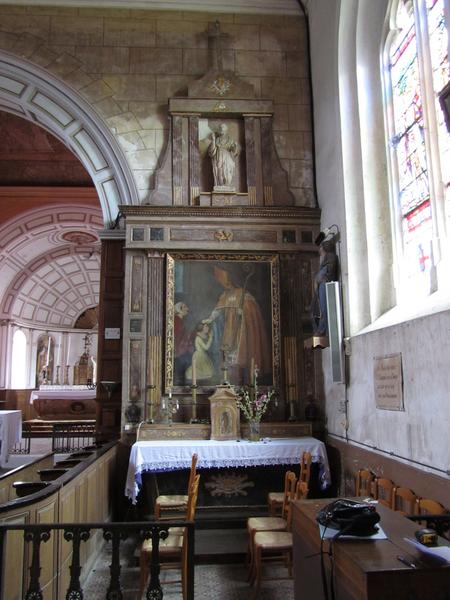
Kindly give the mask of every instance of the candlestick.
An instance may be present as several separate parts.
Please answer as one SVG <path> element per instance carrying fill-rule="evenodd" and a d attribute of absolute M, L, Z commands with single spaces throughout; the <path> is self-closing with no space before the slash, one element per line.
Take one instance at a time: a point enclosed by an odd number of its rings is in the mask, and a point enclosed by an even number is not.
<path fill-rule="evenodd" d="M 250 385 L 253 385 L 254 383 L 254 375 L 255 365 L 255 361 L 254 357 L 251 358 L 250 373 Z"/>
<path fill-rule="evenodd" d="M 192 391 L 192 417 L 190 420 L 190 424 L 198 423 L 197 414 L 197 408 L 196 404 L 197 398 L 197 385 L 193 384 L 191 389 Z"/>
<path fill-rule="evenodd" d="M 154 397 L 155 385 L 148 385 L 147 387 L 148 399 L 147 404 L 148 410 L 148 414 L 147 423 L 154 423 Z"/>
<path fill-rule="evenodd" d="M 153 386 L 154 384 L 154 378 L 152 361 L 153 360 L 149 359 L 148 366 L 148 384 L 149 386 Z"/>
<path fill-rule="evenodd" d="M 192 385 L 193 387 L 196 386 L 196 361 L 194 356 L 193 355 L 192 362 Z"/>

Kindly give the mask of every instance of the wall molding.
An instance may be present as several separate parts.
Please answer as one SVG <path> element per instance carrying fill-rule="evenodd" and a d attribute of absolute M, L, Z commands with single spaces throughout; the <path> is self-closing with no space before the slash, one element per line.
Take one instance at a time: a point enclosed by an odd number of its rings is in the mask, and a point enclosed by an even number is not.
<path fill-rule="evenodd" d="M 15 0 L 14 4 L 18 6 L 22 5 L 31 6 L 62 6 L 66 7 L 130 9 L 194 11 L 228 13 L 248 13 L 294 15 L 300 15 L 301 13 L 297 0 L 230 0 L 225 4 L 220 0 L 197 0 L 193 2 L 186 2 L 186 0 L 64 0 L 64 2 L 56 0 Z M 0 0 L 0 4 L 11 4 L 11 0 Z"/>

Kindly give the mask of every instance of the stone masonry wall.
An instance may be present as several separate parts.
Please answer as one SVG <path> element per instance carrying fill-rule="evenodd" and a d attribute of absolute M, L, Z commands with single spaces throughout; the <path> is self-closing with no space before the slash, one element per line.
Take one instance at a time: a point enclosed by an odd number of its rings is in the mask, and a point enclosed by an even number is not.
<path fill-rule="evenodd" d="M 145 202 L 154 184 L 154 174 L 168 135 L 167 103 L 170 96 L 185 96 L 188 83 L 204 74 L 209 66 L 208 38 L 206 32 L 209 24 L 219 19 L 224 35 L 224 68 L 232 70 L 255 87 L 257 97 L 272 99 L 275 108 L 274 129 L 276 148 L 289 177 L 289 184 L 299 206 L 314 206 L 312 164 L 312 143 L 306 33 L 304 19 L 290 16 L 203 13 L 194 12 L 8 6 L 0 6 L 0 48 L 27 59 L 46 69 L 75 89 L 89 102 L 115 135 L 126 155 L 135 178 L 141 201 Z"/>

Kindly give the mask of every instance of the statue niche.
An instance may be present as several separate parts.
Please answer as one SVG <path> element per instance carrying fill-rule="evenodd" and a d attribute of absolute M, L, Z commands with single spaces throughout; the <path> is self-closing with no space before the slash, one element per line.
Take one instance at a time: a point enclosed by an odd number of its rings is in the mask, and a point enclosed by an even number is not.
<path fill-rule="evenodd" d="M 243 125 L 236 119 L 228 119 L 206 118 L 199 120 L 199 141 L 198 139 L 200 158 L 200 184 L 201 190 L 209 191 L 213 194 L 245 194 L 247 189 L 246 182 L 245 143 Z"/>
<path fill-rule="evenodd" d="M 256 98 L 254 87 L 223 66 L 223 47 L 225 37 L 220 30 L 220 26 L 217 21 L 213 28 L 209 31 L 211 66 L 203 76 L 189 84 L 187 97 L 176 96 L 169 99 L 169 111 L 171 127 L 164 157 L 155 177 L 155 188 L 150 194 L 147 204 L 171 206 L 252 206 L 295 205 L 295 199 L 288 186 L 287 174 L 282 166 L 275 147 L 273 132 L 273 100 Z"/>

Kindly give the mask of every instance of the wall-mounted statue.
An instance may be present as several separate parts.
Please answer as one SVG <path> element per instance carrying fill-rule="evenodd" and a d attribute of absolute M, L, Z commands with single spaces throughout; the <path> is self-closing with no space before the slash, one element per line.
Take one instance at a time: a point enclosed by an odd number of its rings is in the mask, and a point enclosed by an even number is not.
<path fill-rule="evenodd" d="M 335 244 L 333 240 L 326 240 L 321 243 L 319 249 L 319 256 L 320 260 L 319 269 L 314 278 L 314 294 L 311 306 L 311 314 L 313 329 L 313 336 L 322 337 L 328 336 L 328 321 L 326 299 L 326 283 L 339 280 L 339 261 L 336 252 Z"/>
<path fill-rule="evenodd" d="M 218 132 L 213 132 L 210 137 L 211 141 L 208 148 L 208 153 L 211 158 L 214 178 L 214 191 L 235 191 L 235 187 L 233 183 L 236 166 L 235 162 L 241 151 L 240 145 L 228 134 L 228 126 L 224 123 L 220 123 Z"/>

